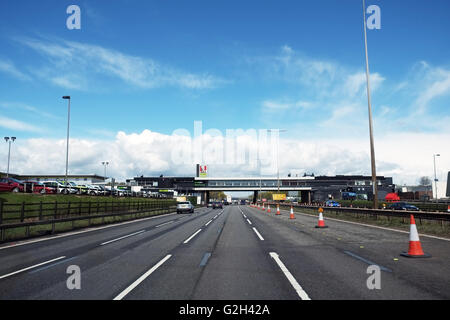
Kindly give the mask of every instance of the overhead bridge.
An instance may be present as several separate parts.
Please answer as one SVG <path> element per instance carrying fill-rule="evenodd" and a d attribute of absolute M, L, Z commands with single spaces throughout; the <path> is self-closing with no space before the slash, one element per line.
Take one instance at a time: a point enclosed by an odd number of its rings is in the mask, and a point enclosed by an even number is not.
<path fill-rule="evenodd" d="M 302 202 L 309 203 L 312 201 L 321 201 L 331 198 L 340 199 L 343 191 L 354 192 L 360 194 L 364 194 L 370 199 L 372 196 L 372 184 L 370 176 L 354 175 L 350 176 L 339 175 L 335 176 L 323 176 L 283 177 L 279 179 L 276 177 L 167 177 L 163 176 L 157 177 L 136 177 L 132 180 L 127 181 L 130 185 L 141 186 L 143 190 L 154 192 L 171 192 L 176 191 L 183 194 L 190 193 L 201 193 L 204 201 L 209 201 L 209 193 L 212 191 L 246 191 L 254 192 L 254 199 L 257 198 L 258 192 L 265 191 L 275 191 L 280 190 L 280 192 L 298 191 Z M 393 191 L 394 187 L 391 177 L 377 176 L 379 198 L 383 199 L 386 194 Z"/>

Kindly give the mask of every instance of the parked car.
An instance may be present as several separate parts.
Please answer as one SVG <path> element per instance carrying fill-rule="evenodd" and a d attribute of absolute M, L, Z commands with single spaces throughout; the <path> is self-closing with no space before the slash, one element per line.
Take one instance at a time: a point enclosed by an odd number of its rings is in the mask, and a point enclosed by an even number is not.
<path fill-rule="evenodd" d="M 52 188 L 56 190 L 56 193 L 65 194 L 74 194 L 78 192 L 78 190 L 70 185 L 66 185 L 61 182 L 57 181 L 43 181 L 45 182 L 41 182 L 47 187 Z"/>
<path fill-rule="evenodd" d="M 328 200 L 325 202 L 325 206 L 330 207 L 339 207 L 341 206 L 340 203 L 337 202 L 333 200 Z"/>
<path fill-rule="evenodd" d="M 24 185 L 22 181 L 12 178 L 0 178 L 0 191 L 15 192 L 23 192 L 24 188 L 23 190 Z"/>
<path fill-rule="evenodd" d="M 207 208 L 212 208 L 213 207 L 213 203 L 211 202 L 210 201 L 207 205 Z"/>
<path fill-rule="evenodd" d="M 24 181 L 24 185 L 26 185 L 26 190 L 29 192 L 45 194 L 54 194 L 57 192 L 56 188 L 44 185 L 42 182 L 34 181 Z"/>
<path fill-rule="evenodd" d="M 213 202 L 213 204 L 212 208 L 215 209 L 223 209 L 223 205 L 222 202 Z"/>
<path fill-rule="evenodd" d="M 78 184 L 74 182 L 68 182 L 71 187 L 77 190 L 77 194 L 87 194 L 89 189 L 85 186 L 80 184 Z"/>
<path fill-rule="evenodd" d="M 177 205 L 177 214 L 186 212 L 193 213 L 194 213 L 194 207 L 191 203 L 190 201 L 185 201 L 181 202 L 178 202 Z"/>
<path fill-rule="evenodd" d="M 421 210 L 417 207 L 413 205 L 411 205 L 405 202 L 397 202 L 395 203 L 390 205 L 387 209 L 394 210 L 400 210 L 413 211 L 417 211 Z"/>

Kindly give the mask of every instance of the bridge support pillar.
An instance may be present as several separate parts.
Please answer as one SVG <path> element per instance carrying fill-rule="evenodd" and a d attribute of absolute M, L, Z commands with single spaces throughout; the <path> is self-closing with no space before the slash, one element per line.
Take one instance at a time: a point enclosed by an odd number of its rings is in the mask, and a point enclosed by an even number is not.
<path fill-rule="evenodd" d="M 253 198 L 253 203 L 257 203 L 256 202 L 258 198 L 258 191 L 254 191 Z"/>

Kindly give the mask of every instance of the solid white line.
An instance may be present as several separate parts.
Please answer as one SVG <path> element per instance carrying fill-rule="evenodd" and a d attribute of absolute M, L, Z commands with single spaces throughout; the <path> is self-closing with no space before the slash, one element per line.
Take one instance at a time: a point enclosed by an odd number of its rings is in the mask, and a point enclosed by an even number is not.
<path fill-rule="evenodd" d="M 302 300 L 311 300 L 308 295 L 302 288 L 283 263 L 279 258 L 278 254 L 274 252 L 270 252 L 270 256 L 273 258 L 289 281 L 296 291 L 299 296 Z"/>
<path fill-rule="evenodd" d="M 201 229 L 197 230 L 196 232 L 183 242 L 185 244 L 187 243 L 201 231 L 203 230 Z"/>
<path fill-rule="evenodd" d="M 161 226 L 173 223 L 175 221 L 171 221 L 155 226 L 155 228 L 161 227 Z"/>
<path fill-rule="evenodd" d="M 65 258 L 65 256 L 63 256 L 47 261 L 31 266 L 14 272 L 1 276 L 0 275 L 0 279 L 6 278 L 13 275 L 29 270 L 40 266 L 46 264 Z"/>
<path fill-rule="evenodd" d="M 128 235 L 117 238 L 106 242 L 104 242 L 100 244 L 101 246 L 117 241 L 133 236 L 141 233 L 146 231 L 147 230 L 142 230 L 137 232 L 136 232 Z"/>
<path fill-rule="evenodd" d="M 128 287 L 113 299 L 114 300 L 120 300 L 122 299 L 137 286 L 143 281 L 150 275 L 166 261 L 172 256 L 169 254 L 165 257 L 155 265 L 149 270 L 140 277 Z"/>
<path fill-rule="evenodd" d="M 366 224 L 343 220 L 327 217 L 325 218 L 329 220 L 346 223 L 358 225 L 368 227 L 391 231 L 402 233 L 409 234 L 409 231 L 407 231 L 395 229 L 384 227 Z M 419 233 L 420 238 L 421 237 L 426 237 L 440 240 L 449 241 L 450 241 L 450 239 L 426 234 Z M 314 215 L 298 212 L 295 214 L 298 214 L 310 217 L 315 217 Z M 287 210 L 283 210 L 281 211 L 286 211 L 287 213 Z"/>
<path fill-rule="evenodd" d="M 94 231 L 110 228 L 116 227 L 127 224 L 145 221 L 147 220 L 159 218 L 168 216 L 176 214 L 177 213 L 171 213 L 167 214 L 155 216 L 129 221 L 127 221 L 120 223 L 104 226 L 89 228 L 85 230 L 74 232 L 67 233 L 63 234 L 35 240 L 21 242 L 1 247 L 0 246 L 0 250 L 29 244 L 50 240 L 71 236 Z M 94 218 L 96 217 L 91 217 Z"/>
<path fill-rule="evenodd" d="M 208 226 L 212 221 L 213 220 L 209 220 L 205 225 L 206 226 Z"/>
<path fill-rule="evenodd" d="M 254 226 L 253 229 L 254 231 L 260 239 L 261 240 L 263 241 L 264 239 L 261 235 Z"/>
<path fill-rule="evenodd" d="M 247 222 L 251 225 L 252 225 L 251 221 L 248 219 L 247 218 Z"/>

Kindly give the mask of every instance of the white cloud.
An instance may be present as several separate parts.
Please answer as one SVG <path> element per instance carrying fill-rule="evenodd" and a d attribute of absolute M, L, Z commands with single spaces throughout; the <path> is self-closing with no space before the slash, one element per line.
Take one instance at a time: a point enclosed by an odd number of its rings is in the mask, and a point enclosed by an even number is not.
<path fill-rule="evenodd" d="M 43 129 L 39 127 L 20 121 L 2 116 L 0 116 L 0 127 L 17 131 L 33 132 L 38 133 L 43 131 Z"/>
<path fill-rule="evenodd" d="M 101 162 L 106 160 L 110 162 L 108 169 L 109 174 L 120 180 L 142 175 L 195 175 L 195 159 L 190 159 L 181 163 L 174 160 L 173 150 L 189 149 L 193 140 L 181 135 L 167 135 L 145 130 L 139 133 L 118 132 L 113 140 L 100 140 L 71 139 L 69 172 L 76 174 L 102 174 L 103 170 Z M 353 174 L 370 175 L 369 141 L 362 136 L 346 139 L 318 139 L 314 141 L 297 139 L 280 139 L 279 149 L 280 153 L 280 175 L 309 173 L 313 172 L 318 175 Z M 446 173 L 450 168 L 450 153 L 446 154 L 442 148 L 450 139 L 450 134 L 405 134 L 392 135 L 383 140 L 375 140 L 377 167 L 377 175 L 393 176 L 396 184 L 415 184 L 420 176 L 432 176 L 433 170 L 432 153 L 440 152 L 441 156 L 438 160 L 438 178 L 442 181 L 446 181 Z M 40 174 L 63 174 L 65 170 L 65 139 L 41 139 L 21 139 L 16 141 L 12 155 L 11 171 L 19 173 Z M 209 166 L 210 176 L 259 176 L 254 153 L 252 157 L 246 157 L 244 163 L 227 162 L 228 146 L 227 138 L 204 133 L 203 137 L 204 141 L 203 150 L 210 150 L 204 156 Z M 259 154 L 262 160 L 262 174 L 266 176 L 276 176 L 276 163 L 275 148 L 270 147 Z M 237 145 L 246 144 L 251 155 L 262 141 L 249 134 L 240 134 Z M 0 157 L 6 156 L 4 147 L 0 151 Z"/>
<path fill-rule="evenodd" d="M 170 66 L 164 65 L 152 59 L 129 55 L 112 49 L 105 48 L 100 46 L 70 41 L 58 41 L 52 42 L 33 39 L 18 39 L 19 42 L 41 54 L 47 59 L 49 64 L 34 69 L 34 73 L 44 78 L 49 78 L 52 83 L 65 88 L 76 89 L 86 89 L 92 86 L 94 81 L 100 81 L 99 77 L 104 76 L 112 78 L 117 78 L 132 86 L 147 89 L 168 86 L 174 86 L 191 89 L 205 89 L 214 88 L 227 82 L 222 79 L 207 73 L 197 74 L 176 69 Z"/>
<path fill-rule="evenodd" d="M 31 79 L 29 76 L 18 70 L 16 66 L 10 61 L 6 60 L 0 60 L 0 72 L 3 72 L 8 74 L 20 80 L 25 80 L 27 81 Z"/>

